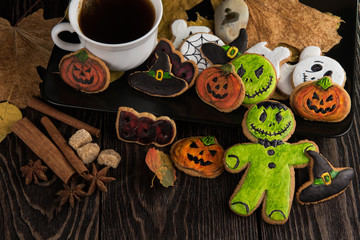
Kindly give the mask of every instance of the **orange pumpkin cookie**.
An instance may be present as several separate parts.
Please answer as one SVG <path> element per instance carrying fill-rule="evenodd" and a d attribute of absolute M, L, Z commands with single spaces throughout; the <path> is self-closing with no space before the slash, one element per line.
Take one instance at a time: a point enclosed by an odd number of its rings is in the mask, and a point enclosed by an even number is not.
<path fill-rule="evenodd" d="M 71 87 L 77 90 L 87 93 L 96 93 L 104 91 L 108 87 L 110 83 L 110 72 L 108 68 L 104 62 L 99 58 L 95 56 L 85 49 L 80 49 L 79 51 L 66 55 L 60 60 L 59 67 L 60 75 L 63 81 Z"/>
<path fill-rule="evenodd" d="M 245 97 L 245 91 L 244 84 L 240 77 L 236 74 L 234 66 L 230 63 L 220 66 L 222 65 L 215 65 L 206 69 L 200 73 L 196 81 L 196 86 L 195 86 L 197 93 L 201 100 L 210 105 L 223 112 L 230 112 L 238 108 L 242 103 Z"/>
<path fill-rule="evenodd" d="M 306 119 L 314 121 L 333 122 L 338 122 L 343 120 L 349 114 L 351 106 L 351 100 L 349 94 L 339 85 L 332 81 L 331 77 L 326 76 L 316 82 L 310 81 L 306 82 L 296 87 L 293 91 L 290 97 L 290 105 L 296 113 Z"/>
<path fill-rule="evenodd" d="M 222 159 L 224 155 L 224 149 L 218 143 L 215 137 L 208 136 L 206 137 L 193 137 L 182 139 L 178 141 L 173 144 L 170 151 L 171 157 L 176 167 L 180 170 L 192 176 L 202 177 L 207 178 L 214 178 L 218 176 L 223 172 L 224 168 Z"/>

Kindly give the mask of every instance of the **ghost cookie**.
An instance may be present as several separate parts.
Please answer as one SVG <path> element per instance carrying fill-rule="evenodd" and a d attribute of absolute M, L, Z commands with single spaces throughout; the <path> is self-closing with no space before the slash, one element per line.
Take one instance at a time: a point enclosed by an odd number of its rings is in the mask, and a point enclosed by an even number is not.
<path fill-rule="evenodd" d="M 224 150 L 218 143 L 216 138 L 211 136 L 205 137 L 191 137 L 179 140 L 172 145 L 170 152 L 172 160 L 177 168 L 182 171 L 192 176 L 208 178 L 214 178 L 218 176 L 223 172 L 224 168 L 223 162 Z"/>
<path fill-rule="evenodd" d="M 272 224 L 284 224 L 288 219 L 290 212 L 294 194 L 295 180 L 295 176 L 294 168 L 299 168 L 307 166 L 309 162 L 306 152 L 310 150 L 314 151 L 318 151 L 316 144 L 310 141 L 305 140 L 291 144 L 286 142 L 291 136 L 295 129 L 295 120 L 290 108 L 276 101 L 265 101 L 253 105 L 245 114 L 242 124 L 244 134 L 254 143 L 246 143 L 234 145 L 225 151 L 224 158 L 225 169 L 232 173 L 238 173 L 245 170 L 241 180 L 230 198 L 229 205 L 232 211 L 242 216 L 248 216 L 254 212 L 262 202 L 262 216 L 265 221 Z"/>
<path fill-rule="evenodd" d="M 223 65 L 230 62 L 230 61 L 244 53 L 247 47 L 248 37 L 245 28 L 241 28 L 238 37 L 230 43 L 226 45 L 220 46 L 218 44 L 214 43 L 204 43 L 201 47 L 201 52 L 205 59 L 213 65 Z"/>
<path fill-rule="evenodd" d="M 247 5 L 244 0 L 224 0 L 215 10 L 214 18 L 215 26 L 215 34 L 221 38 L 225 43 L 229 43 L 233 41 L 237 37 L 239 32 L 241 28 L 246 28 L 248 22 L 249 16 L 249 11 Z"/>
<path fill-rule="evenodd" d="M 277 78 L 276 71 L 274 67 L 270 61 L 266 58 L 261 55 L 248 53 L 250 54 L 244 54 L 234 59 L 231 63 L 235 66 L 235 70 L 242 80 L 244 84 L 245 88 L 245 98 L 243 102 L 243 106 L 249 106 L 256 103 L 269 99 L 273 94 L 276 88 Z"/>
<path fill-rule="evenodd" d="M 310 180 L 300 187 L 297 193 L 297 200 L 302 204 L 313 204 L 325 201 L 333 198 L 344 192 L 351 182 L 355 176 L 355 171 L 351 168 L 334 168 L 324 156 L 319 153 L 315 151 L 308 150 L 306 153 L 311 158 L 309 170 Z"/>
<path fill-rule="evenodd" d="M 190 60 L 195 62 L 198 68 L 199 73 L 205 69 L 210 66 L 210 64 L 203 56 L 201 52 L 201 46 L 205 43 L 211 42 L 223 46 L 224 44 L 222 40 L 216 36 L 212 34 L 208 33 L 197 33 L 190 36 L 183 41 L 179 48 L 179 50 L 183 55 L 186 60 Z"/>
<path fill-rule="evenodd" d="M 160 39 L 157 44 L 153 52 L 148 59 L 147 63 L 147 67 L 150 68 L 154 64 L 157 59 L 156 53 L 160 50 L 165 52 L 168 56 L 170 60 L 171 67 L 171 71 L 173 75 L 184 80 L 188 83 L 189 89 L 195 82 L 196 77 L 198 73 L 198 69 L 196 64 L 192 61 L 184 60 L 182 53 L 176 50 L 173 45 L 169 40 L 165 39 Z"/>
<path fill-rule="evenodd" d="M 346 75 L 344 70 L 340 64 L 335 60 L 329 57 L 321 55 L 321 51 L 319 47 L 313 46 L 309 46 L 304 49 L 301 53 L 299 61 L 294 70 L 292 76 L 292 83 L 294 88 L 303 83 L 307 81 L 313 81 L 318 80 L 325 76 L 328 76 L 332 78 L 333 82 L 341 86 L 344 86 L 346 79 Z"/>
<path fill-rule="evenodd" d="M 171 26 L 171 30 L 174 37 L 173 44 L 176 50 L 184 40 L 191 35 L 195 34 L 196 33 L 210 33 L 211 29 L 205 26 L 188 26 L 188 25 L 186 21 L 182 19 L 177 19 L 179 20 L 175 20 Z"/>
<path fill-rule="evenodd" d="M 154 64 L 148 71 L 143 71 L 135 72 L 130 75 L 128 79 L 129 84 L 134 88 L 145 93 L 153 96 L 166 97 L 173 97 L 181 94 L 188 89 L 188 85 L 186 81 L 175 76 L 171 72 L 171 65 L 169 59 L 167 55 L 164 51 L 159 50 L 156 54 L 158 58 Z"/>
<path fill-rule="evenodd" d="M 244 99 L 245 95 L 245 90 L 244 85 L 240 77 L 236 73 L 234 67 L 231 63 L 224 65 L 215 65 L 206 69 L 200 73 L 196 81 L 195 89 L 200 99 L 209 105 L 223 112 L 230 112 L 238 108 L 242 103 Z"/>
<path fill-rule="evenodd" d="M 145 112 L 139 113 L 133 109 L 128 107 L 119 107 L 116 120 L 116 130 L 118 139 L 122 140 L 122 141 L 144 145 L 154 144 L 155 146 L 162 147 L 168 145 L 172 143 L 176 135 L 176 125 L 174 121 L 166 116 L 155 117 L 153 114 Z"/>
<path fill-rule="evenodd" d="M 317 81 L 309 81 L 301 84 L 294 89 L 290 97 L 290 104 L 293 110 L 300 116 L 308 120 L 314 121 L 333 122 L 338 122 L 343 120 L 349 114 L 351 106 L 351 100 L 349 95 L 344 88 L 332 81 L 331 77 L 326 76 Z"/>

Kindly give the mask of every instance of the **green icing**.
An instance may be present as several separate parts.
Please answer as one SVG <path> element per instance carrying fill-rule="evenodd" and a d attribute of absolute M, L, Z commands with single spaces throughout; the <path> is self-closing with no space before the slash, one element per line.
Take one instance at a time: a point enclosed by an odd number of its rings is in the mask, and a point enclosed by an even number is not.
<path fill-rule="evenodd" d="M 332 86 L 332 82 L 331 78 L 325 76 L 325 77 L 322 78 L 316 82 L 316 84 L 323 88 L 325 90 L 326 90 L 330 87 Z"/>
<path fill-rule="evenodd" d="M 291 190 L 291 183 L 293 180 L 291 174 L 291 167 L 308 163 L 309 159 L 305 154 L 305 150 L 317 150 L 311 143 L 306 142 L 304 143 L 290 144 L 284 143 L 275 147 L 271 146 L 266 148 L 262 145 L 258 143 L 239 144 L 228 149 L 225 156 L 225 163 L 227 170 L 238 173 L 248 166 L 248 172 L 246 176 L 244 175 L 242 179 L 243 183 L 240 188 L 235 191 L 230 201 L 230 206 L 233 211 L 241 215 L 250 215 L 264 199 L 266 216 L 272 220 L 277 221 L 282 221 L 288 218 L 291 206 L 291 201 L 293 197 Z"/>
<path fill-rule="evenodd" d="M 236 58 L 231 62 L 235 67 L 236 72 L 238 73 L 244 83 L 245 89 L 245 98 L 243 103 L 248 105 L 257 103 L 263 101 L 268 98 L 272 94 L 275 89 L 277 81 L 276 71 L 270 61 L 264 57 L 260 55 L 254 54 L 243 54 Z"/>
<path fill-rule="evenodd" d="M 293 116 L 289 108 L 283 108 L 279 109 L 273 102 L 269 101 L 267 106 L 261 105 L 254 105 L 249 111 L 247 115 L 246 124 L 249 131 L 255 138 L 260 139 L 266 139 L 270 141 L 275 140 L 282 140 L 290 134 L 295 126 L 295 121 Z"/>
<path fill-rule="evenodd" d="M 164 79 L 168 79 L 172 77 L 172 75 L 168 72 L 163 72 L 163 77 Z M 156 71 L 152 70 L 148 72 L 149 75 L 155 78 L 156 76 Z"/>
<path fill-rule="evenodd" d="M 208 136 L 204 137 L 200 139 L 203 143 L 206 147 L 207 146 L 214 145 L 215 143 L 215 138 L 211 136 Z"/>
<path fill-rule="evenodd" d="M 86 51 L 85 50 L 81 50 L 80 52 L 75 55 L 82 63 L 86 62 L 88 58 L 88 55 Z"/>

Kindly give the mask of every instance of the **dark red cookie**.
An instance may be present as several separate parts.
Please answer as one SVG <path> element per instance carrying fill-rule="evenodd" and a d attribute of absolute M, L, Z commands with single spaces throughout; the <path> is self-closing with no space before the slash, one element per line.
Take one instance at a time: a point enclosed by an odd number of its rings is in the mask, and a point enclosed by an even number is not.
<path fill-rule="evenodd" d="M 173 142 L 176 135 L 176 126 L 173 120 L 166 116 L 156 117 L 152 114 L 147 112 L 139 113 L 132 108 L 124 107 L 119 107 L 116 122 L 116 129 L 118 138 L 123 141 L 128 142 L 133 142 L 144 145 L 153 144 L 159 147 L 165 146 Z"/>

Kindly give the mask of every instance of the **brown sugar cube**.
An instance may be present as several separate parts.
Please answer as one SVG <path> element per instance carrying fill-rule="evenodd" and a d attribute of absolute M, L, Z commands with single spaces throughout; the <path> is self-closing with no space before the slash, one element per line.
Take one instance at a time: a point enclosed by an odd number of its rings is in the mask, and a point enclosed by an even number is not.
<path fill-rule="evenodd" d="M 83 164 L 88 164 L 94 161 L 97 157 L 100 151 L 100 147 L 95 143 L 88 143 L 83 146 L 79 148 L 76 150 L 78 155 L 80 158 L 85 163 Z"/>
<path fill-rule="evenodd" d="M 92 138 L 89 132 L 88 133 L 85 129 L 81 129 L 77 131 L 70 137 L 69 141 L 69 145 L 76 150 L 77 149 L 92 141 Z"/>
<path fill-rule="evenodd" d="M 117 168 L 120 161 L 121 160 L 121 156 L 117 152 L 112 149 L 107 149 L 102 151 L 101 151 L 97 159 L 98 163 L 102 165 L 111 166 L 109 167 Z"/>

